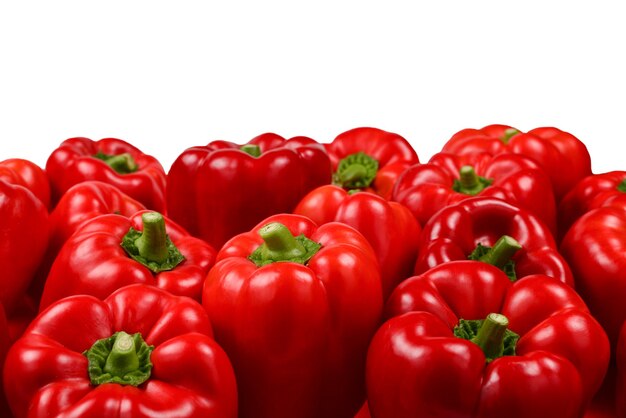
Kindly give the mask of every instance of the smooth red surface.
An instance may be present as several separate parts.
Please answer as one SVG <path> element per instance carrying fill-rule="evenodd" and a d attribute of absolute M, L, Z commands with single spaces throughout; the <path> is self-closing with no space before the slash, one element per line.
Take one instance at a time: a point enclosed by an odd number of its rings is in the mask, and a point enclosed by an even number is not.
<path fill-rule="evenodd" d="M 203 304 L 212 319 L 216 338 L 231 359 L 238 381 L 240 418 L 331 418 L 338 417 L 352 418 L 365 400 L 364 379 L 365 356 L 369 342 L 379 323 L 382 307 L 382 291 L 376 258 L 367 240 L 353 228 L 337 222 L 318 226 L 306 217 L 295 215 L 277 215 L 262 222 L 251 231 L 234 237 L 218 253 L 216 265 L 210 271 L 204 286 Z M 323 246 L 305 265 L 289 262 L 276 262 L 259 268 L 247 258 L 262 242 L 258 230 L 269 222 L 281 222 L 296 236 L 302 234 Z"/>
<path fill-rule="evenodd" d="M 397 287 L 385 306 L 385 316 L 390 319 L 381 326 L 371 343 L 367 360 L 367 389 L 369 406 L 372 416 L 377 418 L 450 417 L 579 417 L 603 381 L 609 361 L 609 342 L 602 328 L 588 312 L 583 300 L 569 286 L 542 275 L 531 276 L 513 283 L 496 267 L 475 261 L 455 261 L 435 268 L 420 276 L 410 278 Z M 481 349 L 472 342 L 454 337 L 452 331 L 460 319 L 483 319 L 491 312 L 503 313 L 509 320 L 509 328 L 520 335 L 515 356 L 503 356 L 487 364 Z"/>
<path fill-rule="evenodd" d="M 556 233 L 556 205 L 550 180 L 535 162 L 520 155 L 508 153 L 493 156 L 487 153 L 474 153 L 458 155 L 452 153 L 443 152 L 433 155 L 428 164 L 413 165 L 402 174 L 393 191 L 392 199 L 406 205 L 423 226 L 437 212 L 444 207 L 473 196 L 453 191 L 454 180 L 459 178 L 459 172 L 462 166 L 472 166 L 478 176 L 493 180 L 492 184 L 481 191 L 477 196 L 500 198 L 528 210 L 536 215 L 550 228 L 551 232 Z"/>
<path fill-rule="evenodd" d="M 53 264 L 45 284 L 40 306 L 41 311 L 55 301 L 71 295 L 85 294 L 104 299 L 117 289 L 130 284 L 144 283 L 156 286 L 177 295 L 188 296 L 200 302 L 204 278 L 215 262 L 215 250 L 202 240 L 191 236 L 182 228 L 166 218 L 166 230 L 171 240 L 186 259 L 173 269 L 155 274 L 146 267 L 130 257 L 120 245 L 123 237 L 131 228 L 142 231 L 141 215 L 146 211 L 140 211 L 130 217 L 112 214 L 100 216 L 87 221 L 66 241 Z"/>
<path fill-rule="evenodd" d="M 407 208 L 396 202 L 387 201 L 380 196 L 367 192 L 359 192 L 351 195 L 342 188 L 332 185 L 325 185 L 313 190 L 302 199 L 294 211 L 295 214 L 306 216 L 319 225 L 331 222 L 339 222 L 352 226 L 366 238 L 372 246 L 379 262 L 383 287 L 383 294 L 385 299 L 400 281 L 410 276 L 416 259 L 419 236 L 421 229 L 419 224 Z"/>
<path fill-rule="evenodd" d="M 20 185 L 30 190 L 42 203 L 48 210 L 50 207 L 50 188 L 48 178 L 44 170 L 34 163 L 29 160 L 14 158 L 5 160 L 0 162 L 0 179 L 12 184 Z"/>
<path fill-rule="evenodd" d="M 218 248 L 235 235 L 249 230 L 265 218 L 278 213 L 291 212 L 306 193 L 316 187 L 330 183 L 331 177 L 330 161 L 322 145 L 307 137 L 295 137 L 287 140 L 275 134 L 267 133 L 256 137 L 248 143 L 260 146 L 261 157 L 253 157 L 240 150 L 241 145 L 223 141 L 214 141 L 205 146 L 192 147 L 184 151 L 174 162 L 168 174 L 167 195 L 168 215 L 192 234 L 201 238 Z"/>
<path fill-rule="evenodd" d="M 212 338 L 211 324 L 200 304 L 188 298 L 174 296 L 160 289 L 144 285 L 132 285 L 119 290 L 103 301 L 84 295 L 75 296 L 56 302 L 38 316 L 9 352 L 4 373 L 4 380 L 8 400 L 16 417 L 133 417 L 151 417 L 155 416 L 237 418 L 237 391 L 233 370 L 225 353 Z M 153 367 L 150 379 L 138 387 L 109 384 L 94 386 L 90 384 L 87 371 L 88 361 L 82 353 L 100 339 L 109 337 L 121 329 L 130 334 L 139 332 L 148 344 L 156 346 L 150 357 Z"/>
<path fill-rule="evenodd" d="M 336 171 L 339 163 L 342 159 L 354 153 L 363 152 L 377 161 L 379 168 L 375 178 L 368 191 L 375 193 L 386 199 L 390 199 L 393 188 L 400 174 L 410 166 L 420 162 L 415 151 L 407 140 L 398 134 L 371 127 L 358 127 L 339 134 L 330 144 L 324 144 L 331 160 L 333 170 Z"/>
<path fill-rule="evenodd" d="M 518 278 L 534 274 L 544 274 L 572 286 L 574 281 L 570 268 L 557 250 L 554 239 L 547 227 L 539 218 L 525 210 L 496 198 L 482 197 L 474 197 L 442 209 L 425 225 L 422 233 L 418 259 L 415 268 L 415 273 L 420 274 L 435 266 L 454 260 L 462 260 L 467 258 L 479 243 L 492 247 L 501 236 L 508 235 L 516 239 L 523 247 L 513 257 Z"/>
<path fill-rule="evenodd" d="M 97 180 L 113 185 L 126 194 L 139 201 L 149 209 L 158 211 L 165 214 L 166 208 L 165 196 L 166 180 L 166 174 L 160 163 L 153 157 L 144 153 L 132 145 L 120 139 L 112 138 L 107 138 L 96 141 L 81 136 L 63 141 L 58 148 L 51 153 L 46 164 L 46 172 L 50 180 L 53 206 L 57 203 L 68 189 L 74 185 L 87 180 Z M 119 174 L 103 161 L 93 156 L 100 152 L 107 155 L 116 155 L 128 153 L 132 156 L 138 166 L 138 170 L 128 174 Z"/>
<path fill-rule="evenodd" d="M 532 129 L 526 133 L 519 132 L 506 143 L 501 139 L 505 136 L 505 131 L 512 128 L 506 125 L 490 125 L 479 129 L 465 129 L 458 132 L 451 137 L 443 147 L 442 151 L 460 154 L 479 152 L 486 152 L 495 155 L 507 152 L 523 155 L 536 161 L 550 178 L 553 186 L 557 202 L 584 177 L 591 175 L 591 160 L 585 145 L 573 135 L 554 127 L 544 127 Z"/>

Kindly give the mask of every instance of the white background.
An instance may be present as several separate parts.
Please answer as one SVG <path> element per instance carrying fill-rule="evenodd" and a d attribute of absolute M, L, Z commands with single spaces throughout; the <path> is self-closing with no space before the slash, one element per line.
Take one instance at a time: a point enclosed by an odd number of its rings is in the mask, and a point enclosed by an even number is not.
<path fill-rule="evenodd" d="M 396 132 L 410 140 L 424 162 L 457 130 L 501 122 L 525 131 L 540 126 L 556 126 L 577 136 L 589 147 L 595 172 L 626 168 L 621 150 L 625 141 L 626 103 L 626 25 L 618 2 L 483 1 L 399 2 L 386 1 L 332 2 L 260 1 L 256 2 L 144 1 L 56 1 L 38 2 L 1 0 L 0 11 L 0 160 L 12 157 L 28 158 L 43 166 L 50 152 L 64 139 L 74 136 L 122 138 L 160 159 L 166 169 L 186 147 L 205 144 L 214 139 L 226 139 L 242 143 L 263 132 L 273 131 L 284 136 L 305 135 L 329 143 L 340 132 L 358 126 L 373 126 Z"/>

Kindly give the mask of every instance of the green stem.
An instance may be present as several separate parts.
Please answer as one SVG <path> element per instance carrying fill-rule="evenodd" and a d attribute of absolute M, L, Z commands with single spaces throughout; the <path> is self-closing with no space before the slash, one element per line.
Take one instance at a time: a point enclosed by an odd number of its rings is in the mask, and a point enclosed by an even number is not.
<path fill-rule="evenodd" d="M 480 347 L 484 353 L 487 359 L 494 359 L 502 356 L 504 349 L 504 338 L 509 322 L 505 315 L 491 312 L 483 322 L 476 335 L 476 336 L 470 340 Z"/>
<path fill-rule="evenodd" d="M 171 270 L 181 263 L 185 258 L 170 239 L 166 232 L 165 221 L 162 215 L 157 212 L 147 212 L 142 215 L 143 231 L 138 231 L 131 227 L 127 234 L 122 239 L 121 245 L 129 256 L 155 273 L 163 271 Z"/>
<path fill-rule="evenodd" d="M 521 244 L 516 240 L 509 236 L 505 235 L 500 237 L 493 247 L 488 250 L 485 254 L 481 256 L 478 260 L 495 266 L 501 269 L 509 262 L 514 254 L 522 248 Z"/>
<path fill-rule="evenodd" d="M 333 183 L 346 189 L 360 189 L 369 187 L 375 178 L 378 170 L 378 161 L 362 152 L 358 152 L 350 155 L 341 160 L 338 165 L 337 171 L 333 177 Z"/>
<path fill-rule="evenodd" d="M 520 133 L 520 131 L 514 128 L 509 128 L 507 129 L 506 129 L 503 135 L 500 139 L 503 143 L 508 144 L 511 138 L 516 135 Z"/>
<path fill-rule="evenodd" d="M 261 150 L 259 146 L 254 144 L 245 144 L 240 147 L 240 150 L 254 157 L 259 157 L 261 154 Z"/>
<path fill-rule="evenodd" d="M 302 235 L 295 237 L 284 224 L 274 222 L 264 226 L 259 230 L 259 234 L 264 241 L 248 258 L 258 266 L 261 266 L 275 262 L 289 261 L 304 264 L 321 248 L 320 244 L 316 243 Z"/>
<path fill-rule="evenodd" d="M 134 159 L 130 153 L 126 153 L 115 155 L 108 155 L 100 152 L 93 156 L 103 161 L 108 165 L 115 171 L 120 174 L 129 174 L 134 172 L 138 170 L 138 166 Z"/>
<path fill-rule="evenodd" d="M 626 178 L 617 186 L 617 190 L 621 192 L 626 192 Z"/>
<path fill-rule="evenodd" d="M 453 190 L 457 192 L 473 196 L 478 194 L 493 183 L 493 179 L 487 179 L 478 175 L 472 166 L 467 165 L 460 168 L 459 173 L 459 179 L 454 181 Z"/>
<path fill-rule="evenodd" d="M 109 383 L 137 386 L 149 379 L 152 368 L 150 357 L 154 347 L 147 345 L 139 333 L 130 335 L 125 332 L 120 331 L 107 338 L 97 340 L 90 349 L 82 353 L 88 358 L 88 374 L 92 385 L 99 385 Z"/>

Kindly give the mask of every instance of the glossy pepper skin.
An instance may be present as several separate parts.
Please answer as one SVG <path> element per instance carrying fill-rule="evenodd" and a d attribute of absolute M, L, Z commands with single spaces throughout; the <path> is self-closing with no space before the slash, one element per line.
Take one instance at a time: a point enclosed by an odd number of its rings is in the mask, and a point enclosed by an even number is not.
<path fill-rule="evenodd" d="M 334 183 L 349 190 L 355 189 L 369 191 L 379 195 L 389 200 L 395 183 L 402 172 L 412 165 L 419 163 L 419 159 L 415 151 L 407 140 L 398 134 L 371 127 L 358 127 L 339 134 L 331 143 L 324 145 L 330 157 L 334 174 Z M 355 179 L 351 169 L 344 173 L 343 168 L 348 168 L 349 164 L 342 164 L 342 161 L 348 161 L 349 157 L 354 156 L 360 153 L 365 154 L 367 161 L 374 165 Z"/>
<path fill-rule="evenodd" d="M 450 417 L 573 418 L 581 416 L 589 401 L 602 382 L 609 362 L 609 344 L 605 333 L 588 311 L 582 299 L 569 286 L 542 275 L 529 276 L 513 283 L 498 269 L 490 265 L 473 261 L 458 261 L 439 266 L 420 276 L 409 278 L 396 288 L 385 308 L 386 317 L 390 319 L 379 329 L 370 346 L 367 361 L 367 390 L 370 411 L 375 418 Z M 484 333 L 457 333 L 467 329 L 460 320 L 482 320 L 496 326 Z M 512 350 L 513 334 L 505 335 L 504 353 L 500 333 L 505 331 L 507 321 L 509 330 L 518 335 L 519 339 Z"/>
<path fill-rule="evenodd" d="M 360 232 L 371 244 L 378 259 L 381 270 L 381 276 L 383 287 L 383 296 L 386 298 L 400 281 L 411 275 L 417 255 L 419 236 L 421 229 L 419 224 L 408 209 L 401 204 L 385 200 L 380 196 L 367 192 L 349 193 L 342 188 L 334 185 L 325 185 L 313 190 L 302 199 L 294 211 L 295 214 L 306 216 L 319 225 L 331 222 L 340 222 L 351 226 Z"/>
<path fill-rule="evenodd" d="M 44 255 L 48 239 L 48 212 L 42 202 L 29 190 L 19 185 L 10 184 L 0 179 L 0 262 L 3 267 L 2 275 L 0 277 L 0 302 L 4 305 L 7 315 L 10 317 L 18 302 L 26 292 Z"/>
<path fill-rule="evenodd" d="M 104 214 L 117 214 L 129 217 L 142 210 L 146 210 L 145 206 L 110 184 L 97 181 L 87 181 L 76 184 L 66 191 L 54 209 L 49 215 L 50 237 L 48 247 L 42 264 L 39 269 L 36 280 L 31 284 L 29 293 L 39 302 L 44 284 L 50 269 L 64 243 L 78 228 L 83 222 Z"/>
<path fill-rule="evenodd" d="M 234 237 L 219 252 L 215 266 L 210 271 L 204 285 L 203 304 L 212 319 L 216 339 L 227 353 L 234 367 L 238 382 L 240 418 L 332 418 L 339 417 L 352 418 L 364 401 L 364 364 L 368 344 L 379 323 L 382 309 L 382 291 L 376 258 L 367 240 L 353 228 L 339 223 L 329 223 L 319 226 L 305 217 L 294 215 L 276 215 L 262 222 L 251 231 Z"/>
<path fill-rule="evenodd" d="M 178 225 L 155 212 L 141 211 L 129 217 L 110 214 L 97 217 L 83 223 L 65 243 L 53 264 L 45 284 L 40 306 L 41 311 L 55 301 L 71 295 L 83 294 L 92 295 L 102 300 L 120 287 L 137 283 L 144 283 L 156 286 L 177 295 L 189 297 L 201 301 L 202 286 L 205 276 L 214 263 L 215 257 L 215 250 L 203 241 L 190 235 Z M 121 246 L 131 227 L 146 240 L 144 258 L 153 262 L 157 269 L 153 270 L 150 265 L 139 261 L 133 257 Z M 148 252 L 164 252 L 163 256 L 164 260 L 156 260 Z M 154 217 L 154 221 L 146 232 L 146 216 Z M 179 253 L 165 244 L 168 238 Z"/>
<path fill-rule="evenodd" d="M 611 206 L 626 208 L 626 171 L 614 171 L 610 172 L 588 176 L 581 180 L 564 198 L 559 205 L 559 231 L 562 238 L 576 220 L 586 213 L 598 207 Z"/>
<path fill-rule="evenodd" d="M 544 127 L 536 128 L 524 133 L 510 126 L 494 124 L 486 126 L 480 129 L 464 129 L 452 136 L 443 147 L 442 151 L 460 154 L 476 152 L 488 152 L 493 155 L 508 152 L 523 155 L 532 159 L 544 170 L 551 180 L 557 202 L 584 177 L 591 175 L 591 160 L 585 145 L 573 135 L 554 127 Z"/>
<path fill-rule="evenodd" d="M 574 287 L 574 280 L 570 268 L 558 251 L 554 239 L 546 226 L 534 215 L 516 206 L 498 199 L 486 197 L 473 197 L 442 209 L 425 225 L 422 233 L 418 259 L 415 268 L 415 273 L 420 274 L 431 268 L 449 261 L 467 259 L 479 244 L 491 247 L 503 236 L 510 236 L 517 240 L 522 248 L 513 255 L 514 269 L 518 278 L 533 274 L 544 274 Z"/>
<path fill-rule="evenodd" d="M 213 339 L 210 321 L 200 304 L 188 298 L 174 296 L 163 290 L 148 285 L 131 285 L 114 293 L 102 302 L 93 296 L 81 295 L 66 298 L 55 303 L 39 315 L 10 350 L 4 373 L 4 381 L 11 409 L 17 418 L 26 417 L 152 417 L 156 416 L 237 418 L 237 398 L 234 374 L 226 354 Z M 109 379 L 92 371 L 91 362 L 84 353 L 92 348 L 97 341 L 111 337 L 119 330 L 131 335 L 138 333 L 153 350 L 146 359 L 144 344 L 137 344 L 134 351 L 127 353 L 128 359 L 119 356 L 113 361 L 113 350 L 101 354 L 113 367 L 103 370 L 110 372 Z M 137 371 L 143 372 L 144 381 L 136 386 L 128 375 Z M 135 351 L 140 354 L 137 364 L 132 366 Z M 148 360 L 153 366 L 146 372 Z M 112 380 L 111 375 L 123 380 Z"/>
<path fill-rule="evenodd" d="M 205 146 L 192 147 L 184 151 L 174 162 L 168 174 L 167 197 L 169 216 L 195 236 L 201 237 L 217 249 L 235 235 L 249 230 L 263 219 L 276 213 L 291 212 L 306 193 L 318 186 L 330 183 L 331 177 L 330 161 L 322 145 L 310 138 L 298 137 L 286 139 L 271 132 L 257 136 L 244 146 L 225 141 L 214 141 Z"/>
<path fill-rule="evenodd" d="M 55 205 L 69 188 L 78 183 L 89 180 L 101 181 L 113 185 L 128 195 L 139 201 L 149 209 L 165 213 L 166 208 L 165 203 L 166 173 L 160 163 L 153 157 L 144 153 L 132 145 L 120 139 L 112 138 L 107 138 L 96 141 L 81 136 L 63 141 L 58 148 L 51 153 L 46 164 L 46 172 L 50 180 L 53 204 Z"/>
<path fill-rule="evenodd" d="M 496 197 L 515 204 L 535 214 L 555 233 L 556 229 L 556 205 L 550 180 L 535 162 L 520 155 L 509 153 L 493 156 L 488 153 L 473 153 L 460 155 L 444 152 L 433 155 L 428 164 L 413 165 L 402 174 L 393 191 L 392 199 L 406 205 L 423 226 L 437 212 L 444 207 L 473 196 Z"/>
<path fill-rule="evenodd" d="M 24 159 L 14 158 L 5 160 L 0 162 L 0 179 L 4 180 L 8 183 L 22 186 L 30 190 L 43 204 L 48 210 L 50 207 L 50 188 L 48 178 L 44 170 L 34 163 Z"/>
<path fill-rule="evenodd" d="M 612 343 L 612 348 L 616 347 L 619 331 L 626 318 L 626 306 L 624 302 L 626 295 L 626 212 L 622 209 L 611 207 L 602 207 L 591 211 L 583 216 L 571 227 L 561 243 L 560 250 L 569 263 L 576 279 L 576 288 L 588 305 L 590 310 L 606 330 Z"/>
<path fill-rule="evenodd" d="M 1 377 L 4 369 L 4 364 L 7 353 L 11 344 L 11 341 L 9 331 L 9 327 L 2 303 L 0 303 L 0 375 Z M 4 417 L 10 417 L 10 412 L 5 394 L 3 382 L 0 380 L 0 415 Z"/>

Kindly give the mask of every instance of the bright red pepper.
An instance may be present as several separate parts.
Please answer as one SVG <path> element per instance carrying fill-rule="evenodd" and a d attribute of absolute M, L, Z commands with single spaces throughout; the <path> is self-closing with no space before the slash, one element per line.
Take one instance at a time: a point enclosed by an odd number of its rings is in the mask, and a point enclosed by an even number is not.
<path fill-rule="evenodd" d="M 590 310 L 606 330 L 612 343 L 612 347 L 615 348 L 620 328 L 626 319 L 626 244 L 626 210 L 610 207 L 602 207 L 591 211 L 583 216 L 571 227 L 561 243 L 560 250 L 569 263 L 576 279 L 576 288 L 588 305 Z"/>
<path fill-rule="evenodd" d="M 139 211 L 146 209 L 144 205 L 128 196 L 112 185 L 97 181 L 87 181 L 76 184 L 66 191 L 52 212 L 49 217 L 50 237 L 48 246 L 44 260 L 41 264 L 36 278 L 31 285 L 29 292 L 39 302 L 46 278 L 52 265 L 65 241 L 71 236 L 82 223 L 97 216 L 105 214 L 117 214 L 128 217 Z"/>
<path fill-rule="evenodd" d="M 14 158 L 5 160 L 0 163 L 0 178 L 11 184 L 20 185 L 30 190 L 43 204 L 48 210 L 50 207 L 50 188 L 48 178 L 44 170 L 34 163 L 28 160 Z"/>
<path fill-rule="evenodd" d="M 504 236 L 510 236 L 516 240 L 522 248 L 512 254 L 505 248 L 504 252 L 497 251 L 491 263 L 506 268 L 510 259 L 515 264 L 510 267 L 518 278 L 533 274 L 544 274 L 572 286 L 574 282 L 571 270 L 557 250 L 554 239 L 545 225 L 534 215 L 516 206 L 498 199 L 486 197 L 473 197 L 442 209 L 425 226 L 422 233 L 418 259 L 415 268 L 415 273 L 420 274 L 435 266 L 449 261 L 466 259 L 471 256 L 482 256 L 483 247 L 493 247 L 506 242 L 499 240 Z"/>
<path fill-rule="evenodd" d="M 473 196 L 486 196 L 500 198 L 528 210 L 537 215 L 555 234 L 556 230 L 556 207 L 551 184 L 549 179 L 536 163 L 520 155 L 508 153 L 493 156 L 487 153 L 474 153 L 459 155 L 443 152 L 433 155 L 428 164 L 420 164 L 412 166 L 403 173 L 395 186 L 392 199 L 406 205 L 423 226 L 437 212 L 444 207 Z"/>
<path fill-rule="evenodd" d="M 0 283 L 0 302 L 4 305 L 7 315 L 10 316 L 29 286 L 44 255 L 48 240 L 48 213 L 46 208 L 40 200 L 30 191 L 22 186 L 10 184 L 0 179 L 0 263 L 3 267 Z"/>
<path fill-rule="evenodd" d="M 346 131 L 337 136 L 330 144 L 324 144 L 330 157 L 334 173 L 333 183 L 348 190 L 363 190 L 375 193 L 389 200 L 395 183 L 402 172 L 412 165 L 419 163 L 418 156 L 408 141 L 400 135 L 375 128 L 367 127 L 361 127 Z"/>
<path fill-rule="evenodd" d="M 16 417 L 156 417 L 192 417 L 237 418 L 236 384 L 232 367 L 226 355 L 213 339 L 210 321 L 200 304 L 188 298 L 174 296 L 160 289 L 144 285 L 131 285 L 116 292 L 103 301 L 88 295 L 73 296 L 57 302 L 39 315 L 9 352 L 4 372 L 4 379 L 8 400 Z"/>
<path fill-rule="evenodd" d="M 45 284 L 40 306 L 40 310 L 45 308 L 55 301 L 71 295 L 84 294 L 90 295 L 103 299 L 119 288 L 133 283 L 147 283 L 166 290 L 174 294 L 201 300 L 202 284 L 215 259 L 215 250 L 202 240 L 191 236 L 182 228 L 156 212 L 141 211 L 130 217 L 112 214 L 99 216 L 83 223 L 66 242 L 53 264 Z"/>
<path fill-rule="evenodd" d="M 363 234 L 372 246 L 380 264 L 384 299 L 388 296 L 396 285 L 411 274 L 416 259 L 419 236 L 421 229 L 418 223 L 409 210 L 401 204 L 388 201 L 377 195 L 367 192 L 360 192 L 352 194 L 335 185 L 326 185 L 315 189 L 305 196 L 293 212 L 296 214 L 306 216 L 319 225 L 331 222 L 341 222 L 353 227 Z"/>
<path fill-rule="evenodd" d="M 96 141 L 81 137 L 66 139 L 49 157 L 46 164 L 46 169 L 52 188 L 52 200 L 55 205 L 66 191 L 75 184 L 89 180 L 96 180 L 111 184 L 143 204 L 149 209 L 165 213 L 165 198 L 166 174 L 160 163 L 153 157 L 142 152 L 132 145 L 122 140 L 113 138 L 107 138 Z"/>
<path fill-rule="evenodd" d="M 612 206 L 626 208 L 626 171 L 613 171 L 611 172 L 588 176 L 581 180 L 562 200 L 559 205 L 559 232 L 561 237 L 563 237 L 576 220 L 589 211 L 596 208 L 606 206 Z"/>
<path fill-rule="evenodd" d="M 583 178 L 591 174 L 591 162 L 589 154 L 585 145 L 573 135 L 553 127 L 547 127 L 537 128 L 525 133 L 506 125 L 490 125 L 480 129 L 465 129 L 456 133 L 443 147 L 443 151 L 461 154 L 485 151 L 495 155 L 505 152 L 520 154 L 535 160 L 551 179 L 557 202 Z"/>
<path fill-rule="evenodd" d="M 306 217 L 295 215 L 276 215 L 265 220 L 250 232 L 233 237 L 218 253 L 218 261 L 210 271 L 204 284 L 203 304 L 212 318 L 216 339 L 226 351 L 234 367 L 238 382 L 240 418 L 352 418 L 364 401 L 364 364 L 368 344 L 379 323 L 382 307 L 382 295 L 379 271 L 375 255 L 366 239 L 354 229 L 341 223 L 328 223 L 318 227 Z"/>
<path fill-rule="evenodd" d="M 201 238 L 218 248 L 235 235 L 249 230 L 263 219 L 276 213 L 291 212 L 306 193 L 318 186 L 329 183 L 331 179 L 330 161 L 322 145 L 307 137 L 295 137 L 287 140 L 273 133 L 267 133 L 256 137 L 247 144 L 239 145 L 224 141 L 214 141 L 205 146 L 192 147 L 184 151 L 174 162 L 168 174 L 167 197 L 169 216 L 192 234 Z"/>
<path fill-rule="evenodd" d="M 396 288 L 385 308 L 388 321 L 379 329 L 372 342 L 367 357 L 367 391 L 370 411 L 375 418 L 451 417 L 568 418 L 580 417 L 591 398 L 601 384 L 609 363 L 609 342 L 602 328 L 589 313 L 582 299 L 569 286 L 542 275 L 529 276 L 512 284 L 500 270 L 493 266 L 472 261 L 458 261 L 439 266 L 420 276 L 410 278 Z"/>

